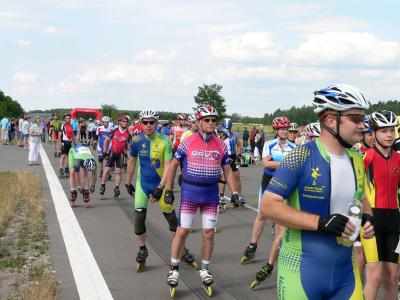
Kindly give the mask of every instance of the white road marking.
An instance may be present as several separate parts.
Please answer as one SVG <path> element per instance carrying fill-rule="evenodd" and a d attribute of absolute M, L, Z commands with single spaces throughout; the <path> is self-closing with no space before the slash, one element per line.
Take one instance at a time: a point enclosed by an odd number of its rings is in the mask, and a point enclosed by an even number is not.
<path fill-rule="evenodd" d="M 245 204 L 245 207 L 250 209 L 257 213 L 258 213 L 258 209 L 255 208 L 247 204 Z M 230 198 L 226 196 L 223 197 L 228 201 L 230 201 Z"/>
<path fill-rule="evenodd" d="M 82 300 L 89 300 L 100 299 L 108 300 L 113 298 L 100 270 L 90 248 L 79 224 L 70 206 L 69 201 L 63 189 L 44 149 L 40 146 L 40 153 L 42 162 L 49 185 L 57 216 L 60 226 L 71 267 L 79 295 Z"/>

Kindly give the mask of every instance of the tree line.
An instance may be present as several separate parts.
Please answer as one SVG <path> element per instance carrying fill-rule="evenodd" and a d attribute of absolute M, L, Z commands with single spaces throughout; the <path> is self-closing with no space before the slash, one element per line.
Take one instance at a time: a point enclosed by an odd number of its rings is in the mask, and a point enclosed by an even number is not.
<path fill-rule="evenodd" d="M 0 90 L 0 117 L 6 116 L 15 118 L 19 117 L 24 114 L 24 111 L 20 104 L 9 96 L 5 95 L 3 91 Z"/>

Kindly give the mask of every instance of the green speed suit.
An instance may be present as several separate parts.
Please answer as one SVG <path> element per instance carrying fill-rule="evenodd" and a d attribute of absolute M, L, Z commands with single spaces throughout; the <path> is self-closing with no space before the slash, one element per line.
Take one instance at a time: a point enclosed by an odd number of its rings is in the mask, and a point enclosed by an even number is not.
<path fill-rule="evenodd" d="M 172 159 L 172 149 L 170 140 L 166 137 L 156 133 L 151 138 L 143 134 L 141 134 L 133 138 L 131 145 L 130 156 L 133 158 L 138 158 L 139 164 L 136 183 L 135 202 L 135 209 L 146 208 L 150 194 L 155 191 L 161 180 L 164 170 L 165 161 L 168 161 Z M 174 209 L 173 205 L 166 204 L 164 201 L 164 191 L 159 203 L 162 212 L 169 213 L 173 211 Z"/>
<path fill-rule="evenodd" d="M 81 144 L 79 144 L 72 147 L 71 148 L 68 153 L 68 166 L 70 170 L 74 169 L 75 172 L 79 172 L 79 170 L 83 163 L 86 159 L 95 158 L 88 147 Z"/>

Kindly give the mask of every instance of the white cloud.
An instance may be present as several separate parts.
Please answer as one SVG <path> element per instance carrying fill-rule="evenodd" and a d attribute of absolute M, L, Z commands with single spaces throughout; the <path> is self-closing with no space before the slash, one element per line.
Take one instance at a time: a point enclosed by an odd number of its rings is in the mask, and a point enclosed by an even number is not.
<path fill-rule="evenodd" d="M 26 14 L 22 12 L 16 11 L 0 11 L 0 27 L 22 29 L 27 29 L 35 27 L 37 25 L 35 21 L 33 20 L 29 14 Z"/>
<path fill-rule="evenodd" d="M 360 64 L 372 66 L 386 64 L 397 60 L 400 56 L 400 43 L 382 40 L 370 33 L 350 32 L 326 32 L 326 33 L 310 35 L 307 41 L 299 45 L 298 49 L 289 50 L 286 57 L 290 60 L 314 65 L 323 64 L 339 63 L 345 65 Z"/>
<path fill-rule="evenodd" d="M 207 76 L 207 82 L 222 82 L 240 80 L 258 80 L 262 81 L 265 80 L 271 81 L 272 80 L 277 81 L 282 80 L 294 82 L 304 82 L 318 78 L 318 80 L 326 80 L 332 77 L 332 74 L 328 70 L 315 68 L 299 67 L 291 67 L 283 64 L 279 66 L 246 67 L 232 66 L 218 69 L 216 72 L 212 73 Z"/>
<path fill-rule="evenodd" d="M 325 16 L 327 17 L 322 17 L 308 22 L 306 21 L 302 21 L 292 22 L 287 25 L 290 30 L 297 31 L 314 32 L 347 31 L 358 30 L 366 27 L 367 24 L 363 21 L 345 17 Z"/>
<path fill-rule="evenodd" d="M 188 31 L 192 32 L 211 33 L 220 33 L 218 34 L 224 33 L 231 32 L 250 27 L 251 25 L 250 23 L 246 23 L 242 22 L 243 23 L 236 23 L 216 24 L 207 24 L 197 25 L 188 29 Z"/>
<path fill-rule="evenodd" d="M 196 75 L 192 72 L 188 71 L 181 74 L 178 79 L 184 86 L 189 86 L 193 85 L 196 79 Z"/>
<path fill-rule="evenodd" d="M 44 28 L 43 29 L 42 31 L 47 34 L 59 34 L 65 32 L 66 30 L 61 29 L 54 26 L 48 26 Z"/>
<path fill-rule="evenodd" d="M 15 81 L 21 83 L 31 83 L 35 82 L 38 76 L 38 75 L 34 73 L 24 72 L 18 72 L 14 74 L 13 79 Z"/>
<path fill-rule="evenodd" d="M 21 47 L 27 47 L 31 46 L 31 41 L 27 40 L 18 40 L 17 43 L 18 46 Z"/>
<path fill-rule="evenodd" d="M 308 3 L 296 4 L 290 3 L 292 4 L 280 4 L 276 5 L 271 8 L 275 16 L 276 15 L 286 17 L 296 17 L 314 14 L 321 11 L 323 9 L 325 9 L 331 5 L 332 4 L 323 3 L 325 4 L 319 3 L 321 4 L 313 3 Z"/>
<path fill-rule="evenodd" d="M 280 52 L 280 46 L 273 41 L 273 36 L 271 33 L 261 32 L 249 32 L 228 38 L 218 38 L 213 40 L 210 45 L 210 50 L 213 56 L 220 59 L 242 61 L 250 61 L 275 58 L 279 56 Z"/>
<path fill-rule="evenodd" d="M 173 50 L 168 51 L 170 52 L 162 53 L 161 52 L 151 49 L 147 49 L 147 50 L 137 53 L 134 57 L 134 61 L 141 62 L 163 62 L 171 60 L 176 57 L 177 53 Z"/>

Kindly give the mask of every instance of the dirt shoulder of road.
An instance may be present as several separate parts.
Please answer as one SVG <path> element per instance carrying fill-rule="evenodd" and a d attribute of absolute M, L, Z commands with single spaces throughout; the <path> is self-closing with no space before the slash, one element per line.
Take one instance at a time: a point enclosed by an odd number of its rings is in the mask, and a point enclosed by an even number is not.
<path fill-rule="evenodd" d="M 40 174 L 22 172 L 0 172 L 0 299 L 40 299 L 47 300 L 56 298 L 57 282 L 51 264 L 48 248 L 49 243 L 44 213 L 44 205 L 41 195 L 41 189 Z"/>

